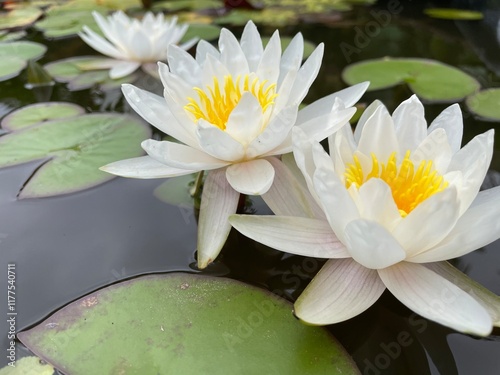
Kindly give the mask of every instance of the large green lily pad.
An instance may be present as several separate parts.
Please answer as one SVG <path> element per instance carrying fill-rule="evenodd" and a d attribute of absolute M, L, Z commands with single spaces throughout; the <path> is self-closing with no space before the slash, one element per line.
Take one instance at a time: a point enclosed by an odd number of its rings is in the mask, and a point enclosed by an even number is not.
<path fill-rule="evenodd" d="M 350 358 L 332 336 L 322 328 L 303 325 L 293 317 L 290 303 L 266 291 L 232 280 L 191 274 L 173 273 L 165 275 L 150 275 L 117 284 L 95 292 L 68 305 L 32 329 L 18 334 L 18 338 L 32 351 L 64 373 L 75 375 L 102 374 L 212 374 L 237 374 L 241 375 L 260 374 L 323 374 L 360 374 Z"/>
<path fill-rule="evenodd" d="M 31 357 L 26 357 L 16 360 L 15 366 L 8 365 L 0 369 L 0 375 L 53 375 L 54 371 L 53 367 L 50 365 L 41 361 L 38 357 L 30 356 Z"/>
<path fill-rule="evenodd" d="M 16 57 L 20 59 L 27 60 L 36 60 L 43 56 L 47 49 L 47 47 L 41 44 L 33 42 L 23 41 L 16 41 L 18 42 L 0 43 L 0 58 L 9 57 Z"/>
<path fill-rule="evenodd" d="M 475 78 L 456 68 L 433 60 L 405 58 L 383 58 L 364 61 L 347 66 L 342 73 L 342 77 L 347 84 L 352 85 L 366 81 L 370 81 L 369 91 L 388 88 L 404 83 L 423 100 L 430 102 L 451 102 L 460 101 L 480 88 L 480 84 Z"/>
<path fill-rule="evenodd" d="M 42 122 L 0 137 L 0 168 L 19 164 L 35 160 L 45 160 L 42 166 L 35 170 L 19 194 L 19 198 L 33 198 L 53 196 L 79 191 L 95 186 L 111 179 L 112 175 L 102 172 L 97 168 L 114 161 L 143 155 L 140 145 L 141 141 L 150 137 L 150 128 L 137 118 L 126 115 L 110 113 L 98 113 L 96 114 L 86 114 L 63 119 Z"/>
<path fill-rule="evenodd" d="M 9 12 L 5 13 L 0 13 L 0 29 L 7 29 L 27 26 L 31 24 L 39 18 L 43 13 L 39 8 L 35 7 L 22 7 L 24 8 L 15 9 Z"/>
<path fill-rule="evenodd" d="M 500 88 L 494 88 L 480 91 L 470 96 L 466 100 L 466 105 L 470 112 L 481 118 L 485 120 L 492 121 L 500 121 Z"/>
<path fill-rule="evenodd" d="M 35 27 L 44 33 L 45 37 L 54 39 L 68 37 L 75 35 L 81 31 L 84 25 L 97 32 L 101 32 L 92 15 L 92 8 L 88 10 L 82 9 L 71 9 L 55 7 L 49 10 L 45 18 L 35 24 Z M 107 8 L 100 7 L 96 7 L 95 11 L 105 14 Z"/>
<path fill-rule="evenodd" d="M 4 56 L 0 58 L 0 81 L 4 81 L 14 77 L 18 76 L 22 70 L 26 67 L 27 63 L 25 60 L 16 57 L 8 56 Z"/>

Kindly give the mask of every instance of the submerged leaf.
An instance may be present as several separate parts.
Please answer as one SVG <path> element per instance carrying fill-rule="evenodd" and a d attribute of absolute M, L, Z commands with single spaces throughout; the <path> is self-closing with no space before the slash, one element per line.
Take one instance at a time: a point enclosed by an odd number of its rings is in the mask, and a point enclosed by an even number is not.
<path fill-rule="evenodd" d="M 363 61 L 347 66 L 342 73 L 342 77 L 347 84 L 352 85 L 366 81 L 370 81 L 369 91 L 388 88 L 399 84 L 406 83 L 412 91 L 425 101 L 432 102 L 452 102 L 459 101 L 479 89 L 481 85 L 475 78 L 456 68 L 433 60 L 409 58 L 384 58 Z"/>
<path fill-rule="evenodd" d="M 359 374 L 358 370 L 338 342 L 325 329 L 303 325 L 293 317 L 290 303 L 268 292 L 234 280 L 190 274 L 173 273 L 165 275 L 150 275 L 117 284 L 95 292 L 68 305 L 32 329 L 18 334 L 19 339 L 32 351 L 63 372 L 74 375 L 103 374 L 286 374 Z"/>
<path fill-rule="evenodd" d="M 20 192 L 19 198 L 30 198 L 45 197 L 69 193 L 86 189 L 95 186 L 111 179 L 112 175 L 102 172 L 97 168 L 114 161 L 143 155 L 143 150 L 139 146 L 141 141 L 150 137 L 150 128 L 137 118 L 125 115 L 106 113 L 80 115 L 64 119 L 42 122 L 0 137 L 0 167 L 6 167 L 36 160 L 44 160 L 41 167 L 37 168 Z"/>

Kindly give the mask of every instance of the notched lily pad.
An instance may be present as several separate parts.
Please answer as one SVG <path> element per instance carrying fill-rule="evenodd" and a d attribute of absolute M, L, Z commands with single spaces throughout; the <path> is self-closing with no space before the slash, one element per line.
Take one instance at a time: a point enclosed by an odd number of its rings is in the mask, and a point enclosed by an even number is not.
<path fill-rule="evenodd" d="M 33 356 L 26 357 L 16 360 L 15 366 L 10 366 L 8 365 L 0 369 L 0 375 L 53 375 L 55 369 L 50 365 L 40 360 L 40 358 Z"/>
<path fill-rule="evenodd" d="M 500 121 L 500 88 L 493 88 L 480 91 L 470 96 L 466 100 L 466 105 L 470 112 L 484 120 L 491 121 Z"/>
<path fill-rule="evenodd" d="M 85 113 L 85 109 L 73 103 L 61 102 L 50 102 L 48 103 L 39 103 L 20 108 L 5 116 L 1 122 L 1 127 L 10 131 L 13 131 L 22 129 L 48 121 L 76 116 Z"/>
<path fill-rule="evenodd" d="M 424 9 L 424 13 L 430 17 L 435 18 L 441 19 L 456 20 L 482 20 L 484 17 L 483 13 L 476 11 L 460 9 L 448 8 L 430 8 L 425 10 Z"/>
<path fill-rule="evenodd" d="M 28 26 L 37 20 L 43 13 L 39 8 L 35 7 L 23 7 L 21 8 L 12 10 L 9 12 L 4 13 L 0 13 L 0 30 L 7 29 L 22 27 Z"/>
<path fill-rule="evenodd" d="M 110 180 L 113 176 L 98 170 L 101 166 L 117 160 L 140 156 L 143 152 L 140 147 L 140 142 L 150 137 L 151 133 L 150 128 L 137 118 L 126 115 L 107 113 L 87 114 L 38 123 L 0 137 L 0 167 L 6 167 L 36 160 L 45 160 L 42 164 L 33 174 L 19 193 L 19 198 L 35 198 L 52 196 L 74 192 L 89 188 Z"/>
<path fill-rule="evenodd" d="M 234 280 L 190 274 L 173 273 L 166 275 L 150 275 L 117 284 L 95 292 L 68 305 L 32 329 L 18 334 L 19 339 L 33 352 L 63 372 L 74 375 L 103 374 L 286 374 L 360 374 L 350 358 L 336 340 L 323 328 L 306 326 L 293 317 L 290 303 L 270 293 Z"/>
<path fill-rule="evenodd" d="M 424 101 L 433 102 L 453 102 L 460 101 L 480 88 L 480 84 L 475 78 L 456 68 L 433 60 L 405 58 L 384 58 L 364 61 L 347 66 L 342 73 L 342 77 L 347 84 L 352 85 L 366 81 L 370 81 L 369 91 L 388 88 L 404 83 Z"/>

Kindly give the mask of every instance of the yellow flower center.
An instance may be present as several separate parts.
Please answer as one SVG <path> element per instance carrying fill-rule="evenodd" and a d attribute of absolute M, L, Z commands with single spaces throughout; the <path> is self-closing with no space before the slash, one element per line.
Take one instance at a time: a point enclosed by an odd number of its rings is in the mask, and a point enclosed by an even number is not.
<path fill-rule="evenodd" d="M 422 160 L 416 169 L 410 158 L 410 151 L 407 151 L 403 160 L 399 166 L 396 162 L 396 153 L 392 153 L 386 164 L 380 163 L 376 156 L 372 153 L 372 170 L 365 176 L 361 164 L 356 156 L 354 156 L 354 162 L 347 165 L 344 173 L 346 189 L 353 184 L 358 188 L 365 182 L 372 178 L 380 178 L 388 184 L 392 191 L 392 195 L 402 217 L 406 216 L 417 206 L 432 195 L 444 190 L 449 185 L 444 179 L 433 167 L 433 162 L 430 160 Z"/>
<path fill-rule="evenodd" d="M 192 89 L 200 96 L 198 101 L 191 97 L 187 98 L 189 103 L 183 108 L 193 114 L 196 120 L 204 119 L 223 130 L 225 130 L 228 119 L 231 113 L 238 103 L 245 92 L 249 92 L 260 102 L 263 114 L 268 107 L 274 104 L 274 100 L 277 95 L 275 92 L 276 88 L 276 84 L 267 85 L 267 80 L 260 82 L 258 78 L 250 79 L 249 74 L 243 77 L 239 76 L 234 81 L 233 76 L 229 75 L 224 77 L 224 81 L 222 85 L 219 83 L 218 79 L 214 77 L 213 87 L 207 86 L 205 91 L 197 86 Z"/>

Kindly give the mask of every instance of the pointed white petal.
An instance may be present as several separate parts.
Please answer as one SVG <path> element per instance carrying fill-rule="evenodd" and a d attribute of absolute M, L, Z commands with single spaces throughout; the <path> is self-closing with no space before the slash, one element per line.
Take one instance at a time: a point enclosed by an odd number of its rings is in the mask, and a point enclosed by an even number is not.
<path fill-rule="evenodd" d="M 236 107 L 234 108 L 229 117 L 226 126 L 226 132 L 243 144 L 246 145 L 255 139 L 262 130 L 263 120 L 262 108 L 259 102 L 251 92 L 245 92 L 242 96 Z"/>
<path fill-rule="evenodd" d="M 435 169 L 442 175 L 446 173 L 449 167 L 450 162 L 452 158 L 452 151 L 450 146 L 444 129 L 437 128 L 428 135 L 417 147 L 414 152 L 410 156 L 417 169 L 421 161 L 432 161 Z M 406 150 L 402 149 L 402 153 Z"/>
<path fill-rule="evenodd" d="M 376 222 L 364 219 L 358 219 L 348 223 L 345 229 L 346 244 L 349 252 L 353 259 L 365 267 L 372 269 L 378 269 L 391 266 L 405 259 L 406 255 L 405 251 L 388 230 Z"/>
<path fill-rule="evenodd" d="M 84 26 L 83 31 L 78 34 L 82 39 L 86 43 L 94 49 L 99 52 L 107 56 L 109 56 L 119 60 L 126 59 L 127 57 L 124 53 L 120 51 L 113 45 L 86 26 Z"/>
<path fill-rule="evenodd" d="M 204 185 L 201 201 L 198 229 L 198 240 L 197 253 L 198 267 L 202 269 L 215 260 L 223 246 L 231 230 L 231 226 L 228 220 L 229 216 L 236 212 L 240 194 L 233 189 L 227 182 L 224 169 L 223 169 L 208 172 Z"/>
<path fill-rule="evenodd" d="M 402 152 L 406 150 L 414 150 L 427 135 L 427 124 L 424 113 L 424 107 L 416 95 L 412 95 L 410 98 L 403 102 L 397 107 L 392 116 L 393 118 L 396 133 Z"/>
<path fill-rule="evenodd" d="M 463 290 L 469 294 L 487 310 L 493 321 L 493 325 L 500 326 L 500 296 L 498 296 L 457 269 L 447 262 L 434 262 L 432 263 L 424 264 L 424 266 L 435 272 Z"/>
<path fill-rule="evenodd" d="M 179 44 L 179 47 L 184 50 L 188 51 L 189 50 L 200 40 L 198 37 L 194 37 L 183 43 Z"/>
<path fill-rule="evenodd" d="M 334 104 L 336 98 L 341 99 L 345 106 L 349 107 L 354 105 L 361 97 L 369 86 L 369 82 L 364 82 L 347 88 L 317 100 L 304 108 L 299 113 L 297 119 L 297 126 L 307 121 L 311 118 L 319 116 L 330 112 Z"/>
<path fill-rule="evenodd" d="M 290 94 L 288 99 L 288 103 L 293 104 L 300 104 L 304 98 L 307 94 L 311 85 L 316 78 L 320 68 L 323 56 L 324 50 L 324 45 L 322 42 L 314 51 L 309 57 L 299 70 L 297 76 Z"/>
<path fill-rule="evenodd" d="M 173 168 L 166 165 L 148 156 L 141 157 L 122 160 L 108 164 L 98 169 L 114 175 L 125 177 L 143 179 L 148 179 L 172 177 L 180 176 L 196 172 L 197 171 L 183 169 Z"/>
<path fill-rule="evenodd" d="M 445 190 L 430 197 L 421 203 L 403 219 L 399 223 L 392 231 L 393 235 L 405 249 L 409 257 L 430 249 L 445 238 L 455 225 L 459 217 L 460 205 L 457 196 L 457 190 L 453 187 L 448 187 Z"/>
<path fill-rule="evenodd" d="M 189 84 L 193 87 L 197 86 L 199 82 L 199 77 L 201 73 L 201 70 L 199 65 L 196 61 L 191 55 L 181 48 L 175 45 L 170 45 L 168 48 L 168 59 L 169 65 L 171 72 L 180 77 Z"/>
<path fill-rule="evenodd" d="M 192 131 L 180 125 L 172 114 L 163 98 L 159 96 L 125 83 L 122 87 L 122 91 L 127 101 L 134 110 L 144 119 L 163 132 L 170 135 L 182 142 L 191 146 L 197 145 L 197 141 L 194 134 L 194 123 Z"/>
<path fill-rule="evenodd" d="M 272 165 L 275 171 L 275 175 L 273 183 L 270 188 L 262 197 L 266 203 L 276 215 L 285 216 L 294 216 L 316 218 L 326 220 L 323 212 L 309 192 L 306 186 L 302 184 L 283 162 L 276 158 L 271 157 L 268 160 Z M 300 170 L 299 172 L 301 178 L 303 179 Z"/>
<path fill-rule="evenodd" d="M 500 212 L 500 187 L 496 187 L 491 189 L 480 192 L 469 208 L 459 219 L 454 227 L 440 243 L 427 251 L 412 257 L 409 261 L 421 263 L 438 261 L 450 259 L 461 256 L 486 245 L 500 238 L 500 220 L 498 220 L 498 212 Z"/>
<path fill-rule="evenodd" d="M 448 140 L 453 152 L 457 152 L 461 146 L 463 131 L 463 122 L 462 113 L 459 104 L 453 104 L 444 110 L 431 124 L 428 129 L 428 134 L 438 128 L 443 128 L 446 132 Z"/>
<path fill-rule="evenodd" d="M 116 79 L 124 77 L 132 73 L 142 65 L 138 62 L 132 61 L 119 61 L 114 64 L 109 73 L 110 78 L 112 79 Z"/>
<path fill-rule="evenodd" d="M 362 217 L 369 220 L 375 221 L 387 228 L 390 232 L 398 222 L 402 219 L 398 209 L 394 201 L 390 187 L 383 181 L 377 178 L 371 178 L 362 185 L 359 189 L 359 202 L 362 206 L 358 208 Z"/>
<path fill-rule="evenodd" d="M 485 336 L 489 335 L 492 329 L 492 320 L 487 311 L 473 298 L 461 289 L 440 275 L 421 265 L 407 262 L 402 262 L 389 268 L 378 270 L 381 279 L 394 296 L 410 309 L 424 317 L 461 332 Z"/>
<path fill-rule="evenodd" d="M 302 130 L 298 127 L 294 127 L 292 130 L 293 150 L 294 158 L 298 167 L 302 173 L 309 190 L 318 202 L 319 200 L 316 194 L 315 189 L 313 182 L 313 177 L 315 169 L 314 162 L 312 156 L 312 142 Z"/>
<path fill-rule="evenodd" d="M 156 141 L 151 139 L 143 142 L 141 145 L 146 152 L 154 159 L 162 163 L 175 168 L 193 170 L 207 170 L 220 168 L 230 163 L 212 157 L 204 152 L 185 145 L 166 141 Z"/>
<path fill-rule="evenodd" d="M 354 138 L 356 143 L 359 143 L 364 126 L 367 121 L 375 112 L 380 106 L 384 106 L 382 102 L 378 100 L 375 100 L 369 105 L 365 109 L 361 115 L 356 125 L 354 133 Z"/>
<path fill-rule="evenodd" d="M 275 173 L 274 169 L 270 162 L 264 159 L 258 159 L 234 164 L 233 164 L 226 169 L 226 176 L 228 181 L 235 190 L 243 194 L 252 195 L 258 195 L 266 193 L 269 189 L 273 181 Z"/>
<path fill-rule="evenodd" d="M 375 303 L 384 291 L 385 287 L 378 276 L 376 271 L 368 269 L 350 259 L 334 259 L 328 261 L 310 283 L 294 304 L 295 314 L 302 320 L 310 324 L 323 325 L 332 324 L 347 320 L 358 315 Z"/>
<path fill-rule="evenodd" d="M 334 234 L 327 222 L 319 220 L 301 217 L 275 216 L 237 215 L 232 215 L 229 220 L 232 226 L 246 236 L 269 247 L 292 254 L 300 255 L 319 258 L 346 258 L 350 256 L 345 247 Z"/>
<path fill-rule="evenodd" d="M 273 34 L 266 47 L 263 53 L 256 72 L 258 78 L 262 81 L 267 80 L 271 83 L 276 83 L 279 76 L 279 71 L 281 56 L 281 47 L 279 35 L 279 32 L 276 30 Z"/>
<path fill-rule="evenodd" d="M 252 21 L 248 21 L 243 31 L 241 39 L 241 48 L 247 59 L 250 72 L 255 72 L 262 57 L 263 52 L 263 48 L 261 38 L 259 33 L 255 25 Z"/>
<path fill-rule="evenodd" d="M 218 50 L 211 44 L 204 40 L 200 40 L 198 44 L 197 43 L 196 56 L 196 61 L 201 65 L 205 62 L 207 55 L 211 55 L 217 59 L 220 58 L 220 54 Z"/>
<path fill-rule="evenodd" d="M 150 62 L 153 58 L 153 49 L 154 47 L 151 43 L 150 37 L 142 30 L 136 30 L 131 36 L 129 43 L 131 53 L 135 59 L 141 61 L 148 61 Z M 165 56 L 156 56 L 156 60 L 165 60 L 167 57 L 165 52 Z"/>
<path fill-rule="evenodd" d="M 302 34 L 298 32 L 290 42 L 288 46 L 284 52 L 281 59 L 280 74 L 278 81 L 278 86 L 280 87 L 283 80 L 287 74 L 291 71 L 298 71 L 303 58 L 303 54 L 304 44 Z"/>
<path fill-rule="evenodd" d="M 245 149 L 243 145 L 226 132 L 202 119 L 198 121 L 197 133 L 199 138 L 199 143 L 203 151 L 215 158 L 230 162 L 239 161 L 244 157 Z"/>
<path fill-rule="evenodd" d="M 245 75 L 249 73 L 248 63 L 243 51 L 238 41 L 234 35 L 227 29 L 223 28 L 221 31 L 219 39 L 219 48 L 221 55 L 221 62 L 226 66 L 230 73 L 235 77 L 239 75 Z"/>

